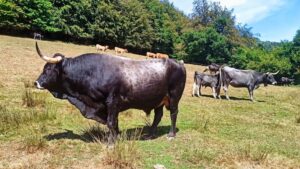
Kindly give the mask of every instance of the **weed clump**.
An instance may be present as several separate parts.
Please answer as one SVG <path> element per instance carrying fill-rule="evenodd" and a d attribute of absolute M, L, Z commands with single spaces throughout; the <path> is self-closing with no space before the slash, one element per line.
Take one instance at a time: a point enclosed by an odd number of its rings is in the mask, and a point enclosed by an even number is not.
<path fill-rule="evenodd" d="M 105 155 L 103 159 L 104 160 L 104 164 L 112 167 L 113 168 L 120 169 L 127 168 L 125 169 L 130 169 L 141 168 L 142 160 L 142 156 L 137 144 L 136 140 L 140 137 L 140 133 L 136 132 L 135 134 L 128 136 L 125 134 L 121 134 L 118 140 L 112 149 L 107 149 L 105 153 Z M 126 133 L 128 132 L 124 132 L 122 133 Z"/>
<path fill-rule="evenodd" d="M 36 129 L 32 129 L 32 131 L 28 135 L 24 137 L 23 141 L 23 145 L 24 144 L 22 148 L 26 150 L 27 152 L 32 153 L 33 153 L 39 150 L 46 148 L 47 144 L 47 143 L 45 139 L 42 134 L 44 132 L 45 128 L 46 127 L 40 127 Z"/>
<path fill-rule="evenodd" d="M 15 109 L 9 109 L 5 106 L 4 105 L 0 105 L 0 131 L 4 133 L 4 132 L 18 128 L 24 124 L 28 124 L 33 122 L 37 123 L 49 120 L 52 120 L 56 118 L 56 110 L 52 106 L 48 106 L 40 110 L 32 109 L 23 110 Z"/>
<path fill-rule="evenodd" d="M 27 107 L 35 107 L 37 106 L 44 107 L 46 103 L 46 99 L 47 97 L 45 93 L 39 93 L 35 92 L 30 88 L 25 88 L 22 98 L 23 102 L 23 106 L 24 105 Z"/>

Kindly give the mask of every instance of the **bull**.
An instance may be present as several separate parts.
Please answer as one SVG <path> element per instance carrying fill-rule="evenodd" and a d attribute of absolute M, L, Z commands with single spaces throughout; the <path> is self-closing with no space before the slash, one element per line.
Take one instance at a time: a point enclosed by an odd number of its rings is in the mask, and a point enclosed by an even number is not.
<path fill-rule="evenodd" d="M 202 73 L 195 71 L 194 78 L 194 82 L 193 87 L 192 96 L 200 96 L 201 94 L 201 86 L 203 86 L 207 87 L 207 86 L 212 88 L 213 96 L 216 100 L 217 96 L 217 93 L 220 93 L 216 91 L 220 88 L 218 88 L 219 78 L 219 74 L 215 75 L 210 75 Z M 219 94 L 218 97 L 220 97 Z"/>
<path fill-rule="evenodd" d="M 39 56 L 47 62 L 44 67 L 43 71 L 35 82 L 35 86 L 39 89 L 47 89 L 55 98 L 68 100 L 72 104 L 79 109 L 81 113 L 85 118 L 94 120 L 102 124 L 106 124 L 109 129 L 108 144 L 114 143 L 119 132 L 118 121 L 118 114 L 123 111 L 132 108 L 143 110 L 149 115 L 152 109 L 154 109 L 154 119 L 149 134 L 149 138 L 153 138 L 158 125 L 162 118 L 164 105 L 170 111 L 171 125 L 168 137 L 176 137 L 176 122 L 178 110 L 178 105 L 182 95 L 185 86 L 186 76 L 186 71 L 183 64 L 171 59 L 145 60 L 141 61 L 103 54 L 88 53 L 72 58 L 66 58 L 63 54 L 57 53 L 52 57 L 47 56 L 42 54 L 36 42 L 36 49 Z"/>
<path fill-rule="evenodd" d="M 278 82 L 274 79 L 274 75 L 278 74 L 279 71 L 275 73 L 271 73 L 267 72 L 268 73 L 263 73 L 257 72 L 253 70 L 241 70 L 226 66 L 220 68 L 220 85 L 223 89 L 225 93 L 225 95 L 228 100 L 230 99 L 227 92 L 228 90 L 229 85 L 233 86 L 234 87 L 243 87 L 247 88 L 249 93 L 250 99 L 252 101 L 254 101 L 253 95 L 253 91 L 258 88 L 259 88 L 260 84 L 264 84 L 265 87 L 269 84 L 275 85 Z"/>

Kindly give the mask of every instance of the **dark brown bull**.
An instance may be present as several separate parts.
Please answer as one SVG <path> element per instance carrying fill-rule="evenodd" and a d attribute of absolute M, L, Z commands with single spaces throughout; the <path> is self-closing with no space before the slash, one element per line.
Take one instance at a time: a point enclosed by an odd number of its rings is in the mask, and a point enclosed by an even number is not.
<path fill-rule="evenodd" d="M 185 86 L 186 76 L 186 71 L 183 64 L 171 59 L 145 60 L 141 61 L 108 55 L 91 53 L 92 54 L 85 54 L 72 58 L 66 58 L 61 54 L 57 53 L 53 57 L 49 57 L 42 54 L 36 44 L 37 51 L 40 57 L 47 62 L 42 73 L 35 83 L 36 87 L 40 89 L 47 89 L 55 97 L 61 99 L 65 99 L 78 108 L 84 117 L 91 119 L 103 124 L 107 124 L 110 131 L 109 138 L 109 143 L 113 143 L 116 138 L 119 131 L 118 124 L 118 114 L 123 111 L 132 108 L 143 110 L 148 114 L 154 109 L 154 120 L 150 132 L 150 139 L 154 134 L 157 126 L 161 120 L 164 106 L 171 111 L 171 127 L 168 136 L 175 137 L 176 133 L 176 122 L 178 110 L 178 105 L 182 95 Z"/>

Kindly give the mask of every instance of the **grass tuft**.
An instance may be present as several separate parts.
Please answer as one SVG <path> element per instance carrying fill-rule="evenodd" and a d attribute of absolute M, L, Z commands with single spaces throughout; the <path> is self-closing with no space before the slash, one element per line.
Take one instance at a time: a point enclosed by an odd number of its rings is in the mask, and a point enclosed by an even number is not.
<path fill-rule="evenodd" d="M 208 126 L 209 128 L 209 118 L 204 116 L 204 115 L 200 116 L 196 116 L 192 122 L 191 127 L 192 129 L 203 132 L 206 131 L 210 130 L 209 129 Z"/>
<path fill-rule="evenodd" d="M 29 134 L 24 137 L 23 142 L 24 146 L 22 148 L 26 150 L 27 152 L 32 153 L 33 153 L 39 150 L 45 149 L 47 147 L 47 143 L 45 138 L 43 137 L 42 133 L 46 132 L 45 131 L 45 127 L 43 126 L 36 129 L 32 129 L 32 130 Z"/>
<path fill-rule="evenodd" d="M 56 118 L 56 110 L 53 106 L 46 107 L 40 110 L 32 109 L 23 110 L 13 109 L 12 110 L 3 105 L 0 105 L 0 131 L 3 132 L 10 130 L 13 130 L 25 124 L 33 123 L 33 122 L 37 123 L 42 122 L 48 120 L 52 120 Z"/>
<path fill-rule="evenodd" d="M 138 147 L 136 140 L 140 137 L 140 133 L 138 132 L 134 132 L 136 133 L 129 136 L 125 134 L 127 133 L 128 132 L 123 132 L 124 134 L 121 134 L 118 140 L 115 144 L 113 148 L 109 149 L 106 150 L 103 158 L 104 164 L 116 169 L 131 169 L 140 168 L 142 164 L 142 155 Z"/>
<path fill-rule="evenodd" d="M 46 102 L 47 95 L 44 93 L 39 93 L 35 92 L 30 88 L 25 88 L 22 98 L 23 102 L 23 106 L 24 105 L 27 107 L 34 107 L 38 106 L 43 107 L 45 106 Z"/>
<path fill-rule="evenodd" d="M 202 149 L 197 148 L 193 149 L 186 149 L 181 156 L 183 160 L 184 160 L 189 163 L 195 166 L 202 166 L 204 162 L 205 163 L 208 163 L 213 161 L 216 155 L 215 153 L 208 149 Z"/>
<path fill-rule="evenodd" d="M 246 148 L 244 149 L 242 156 L 243 159 L 256 162 L 259 164 L 261 164 L 265 162 L 266 162 L 268 156 L 271 152 L 270 150 L 264 147 L 256 147 L 258 148 L 251 147 L 251 144 L 248 144 Z"/>
<path fill-rule="evenodd" d="M 33 82 L 30 80 L 27 79 L 23 80 L 24 87 L 27 88 L 34 88 L 35 87 Z"/>
<path fill-rule="evenodd" d="M 95 125 L 91 126 L 91 125 L 86 128 L 85 127 L 82 131 L 83 135 L 82 133 L 83 140 L 84 139 L 88 141 L 96 142 L 97 143 L 102 143 L 100 144 L 107 142 L 108 138 L 107 140 L 108 133 L 108 129 L 107 128 L 102 126 L 98 124 L 99 125 Z"/>
<path fill-rule="evenodd" d="M 300 123 L 300 114 L 297 118 L 296 116 L 296 123 Z"/>

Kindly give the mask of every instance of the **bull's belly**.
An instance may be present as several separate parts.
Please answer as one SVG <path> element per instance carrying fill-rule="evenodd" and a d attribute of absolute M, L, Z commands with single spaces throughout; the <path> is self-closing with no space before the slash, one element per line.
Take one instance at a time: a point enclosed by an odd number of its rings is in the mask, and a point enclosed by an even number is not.
<path fill-rule="evenodd" d="M 169 99 L 167 96 L 167 94 L 163 93 L 164 94 L 153 96 L 145 96 L 130 98 L 132 97 L 124 98 L 123 99 L 123 109 L 128 109 L 132 108 L 147 111 L 149 111 L 162 105 L 164 105 L 168 106 L 169 104 Z"/>
<path fill-rule="evenodd" d="M 240 82 L 233 81 L 232 80 L 229 84 L 234 87 L 239 88 L 248 87 L 248 85 Z"/>

